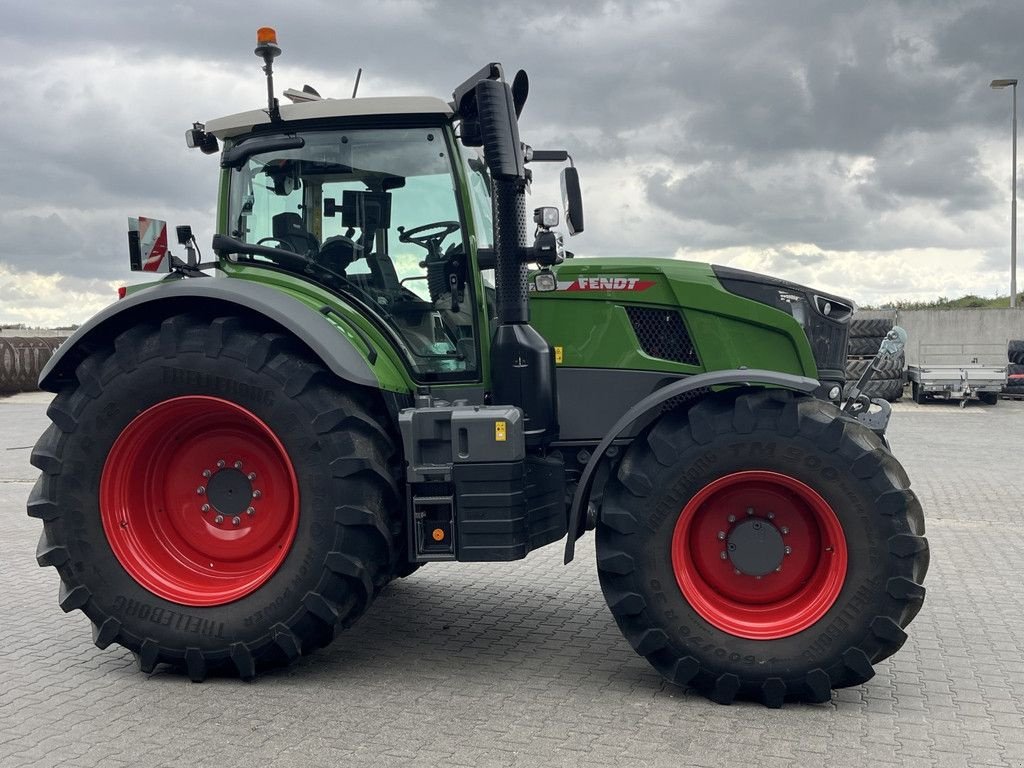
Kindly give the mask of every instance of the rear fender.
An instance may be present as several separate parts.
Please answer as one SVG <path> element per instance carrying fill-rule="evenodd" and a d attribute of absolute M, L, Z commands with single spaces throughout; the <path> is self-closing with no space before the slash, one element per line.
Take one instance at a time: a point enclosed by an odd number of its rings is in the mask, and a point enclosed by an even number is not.
<path fill-rule="evenodd" d="M 746 386 L 768 385 L 808 394 L 812 393 L 820 386 L 817 379 L 767 370 L 751 369 L 731 369 L 693 375 L 662 387 L 639 401 L 624 414 L 605 435 L 593 452 L 580 477 L 570 509 L 564 562 L 568 564 L 573 559 L 576 540 L 579 536 L 582 511 L 588 505 L 596 470 L 612 443 L 637 420 L 653 412 L 674 397 L 706 387 L 735 385 Z"/>
<path fill-rule="evenodd" d="M 373 368 L 378 356 L 368 341 L 364 353 L 325 316 L 330 312 L 320 312 L 278 290 L 254 282 L 224 279 L 186 279 L 174 281 L 164 281 L 134 293 L 104 309 L 79 328 L 57 351 L 39 375 L 39 388 L 56 393 L 63 382 L 72 380 L 78 363 L 92 350 L 106 343 L 125 330 L 141 323 L 159 321 L 174 314 L 199 311 L 216 315 L 256 315 L 268 319 L 299 340 L 337 376 L 360 386 L 380 388 L 380 381 Z M 365 339 L 356 329 L 356 336 Z"/>

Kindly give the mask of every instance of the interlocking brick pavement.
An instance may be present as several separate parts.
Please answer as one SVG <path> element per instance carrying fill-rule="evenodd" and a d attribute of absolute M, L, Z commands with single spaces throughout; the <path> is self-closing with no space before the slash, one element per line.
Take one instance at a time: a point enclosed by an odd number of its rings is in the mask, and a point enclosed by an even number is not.
<path fill-rule="evenodd" d="M 725 708 L 664 683 L 624 642 L 604 605 L 595 572 L 592 538 L 582 539 L 576 562 L 565 568 L 557 544 L 514 564 L 433 564 L 390 586 L 363 619 L 328 648 L 250 684 L 217 678 L 198 685 L 169 670 L 144 677 L 123 648 L 95 649 L 83 614 L 63 614 L 56 605 L 57 574 L 34 564 L 34 549 L 41 525 L 25 515 L 24 504 L 36 472 L 27 464 L 29 447 L 45 424 L 45 396 L 36 393 L 0 401 L 0 766 L 186 766 L 190 768 L 244 766 L 678 766 L 1024 766 L 1024 534 L 1019 524 L 1024 496 L 1024 402 L 1000 402 L 996 407 L 899 404 L 890 427 L 890 439 L 925 506 L 932 554 L 926 605 L 910 629 L 910 640 L 867 684 L 837 692 L 827 705 L 788 705 L 780 711 L 742 702 Z"/>

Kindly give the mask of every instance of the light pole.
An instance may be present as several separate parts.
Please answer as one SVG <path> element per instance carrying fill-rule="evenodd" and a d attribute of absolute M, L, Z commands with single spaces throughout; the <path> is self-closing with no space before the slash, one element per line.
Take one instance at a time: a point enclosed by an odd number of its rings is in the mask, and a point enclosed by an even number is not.
<path fill-rule="evenodd" d="M 1017 162 L 1016 164 L 1017 106 L 1016 94 L 1018 79 L 1013 78 L 991 80 L 990 87 L 994 89 L 1001 89 L 1007 87 L 1012 87 L 1012 191 L 1011 214 L 1011 257 L 1010 308 L 1016 307 L 1017 292 L 1016 287 L 1016 192 L 1017 187 L 1016 178 Z"/>

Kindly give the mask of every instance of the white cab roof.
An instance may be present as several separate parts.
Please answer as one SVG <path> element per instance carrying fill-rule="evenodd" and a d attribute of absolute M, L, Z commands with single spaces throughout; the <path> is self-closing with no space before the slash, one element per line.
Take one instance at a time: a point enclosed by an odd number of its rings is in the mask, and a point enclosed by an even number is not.
<path fill-rule="evenodd" d="M 286 122 L 304 120 L 360 116 L 416 114 L 436 114 L 449 118 L 453 115 L 450 106 L 442 100 L 434 97 L 376 97 L 349 99 L 324 99 L 295 104 L 284 104 L 280 106 L 281 117 Z M 249 131 L 255 126 L 270 123 L 270 118 L 266 109 L 243 112 L 207 121 L 206 130 L 223 140 Z"/>

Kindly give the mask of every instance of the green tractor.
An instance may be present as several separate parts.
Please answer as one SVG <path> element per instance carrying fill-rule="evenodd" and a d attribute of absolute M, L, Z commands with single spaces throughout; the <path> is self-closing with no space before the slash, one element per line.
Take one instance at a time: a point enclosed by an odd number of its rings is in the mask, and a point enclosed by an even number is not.
<path fill-rule="evenodd" d="M 134 219 L 129 240 L 133 268 L 167 273 L 126 290 L 63 345 L 39 378 L 42 389 L 56 393 L 31 461 L 40 471 L 27 511 L 44 522 L 37 562 L 59 570 L 61 608 L 86 613 L 100 649 L 116 642 L 134 652 L 144 673 L 168 663 L 198 682 L 213 673 L 252 677 L 324 646 L 361 616 L 385 584 L 430 562 L 512 561 L 564 538 L 567 564 L 579 537 L 594 528 L 600 587 L 624 636 L 666 679 L 720 701 L 828 701 L 832 689 L 861 683 L 907 640 L 904 629 L 921 608 L 928 553 L 921 507 L 883 436 L 889 405 L 842 395 L 851 301 L 773 278 L 674 259 L 574 258 L 561 247 L 558 208 L 537 207 L 530 242 L 526 196 L 535 164 L 560 162 L 569 233 L 584 229 L 578 176 L 565 150 L 535 150 L 520 141 L 517 122 L 529 88 L 524 72 L 507 84 L 500 64 L 490 64 L 457 88 L 451 98 L 322 98 L 308 87 L 281 106 L 274 96 L 272 62 L 280 52 L 272 30 L 262 29 L 256 50 L 267 74 L 268 107 L 193 125 L 186 143 L 221 158 L 215 260 L 203 264 L 188 226 L 177 228 L 185 259 L 171 255 L 161 223 Z"/>

